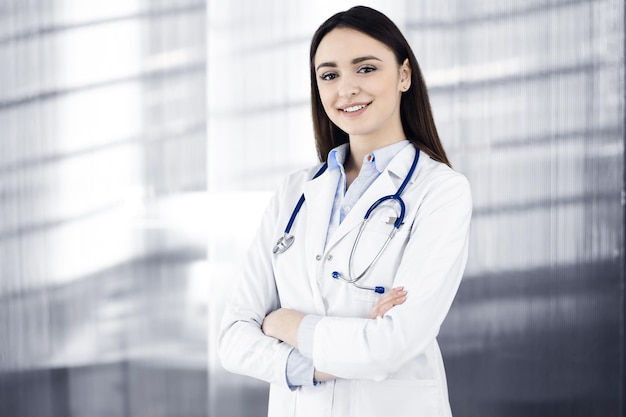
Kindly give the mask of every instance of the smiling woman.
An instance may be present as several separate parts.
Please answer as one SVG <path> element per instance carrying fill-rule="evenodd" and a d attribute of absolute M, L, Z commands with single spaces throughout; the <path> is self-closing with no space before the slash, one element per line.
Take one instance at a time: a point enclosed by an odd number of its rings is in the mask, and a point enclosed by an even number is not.
<path fill-rule="evenodd" d="M 367 95 L 376 93 L 377 107 L 386 109 L 379 118 L 390 112 L 388 121 L 399 121 L 392 117 L 393 112 L 398 111 L 400 119 L 401 137 L 407 139 L 434 159 L 449 165 L 447 157 L 439 138 L 432 114 L 428 93 L 420 67 L 410 46 L 395 24 L 385 17 L 386 25 L 367 14 L 368 8 L 357 6 L 344 15 L 338 13 L 321 25 L 312 39 L 310 51 L 310 72 L 313 122 L 319 159 L 325 161 L 331 149 L 349 141 L 349 134 L 335 118 L 338 109 L 345 110 L 356 105 L 368 106 L 374 98 Z M 332 91 L 343 96 L 345 108 L 332 107 Z M 356 93 L 363 102 L 357 103 L 353 97 L 345 98 Z M 358 112 L 363 108 L 350 109 Z M 397 125 L 392 128 L 398 130 Z M 392 131 L 391 135 L 398 134 Z"/>
<path fill-rule="evenodd" d="M 219 339 L 219 354 L 225 369 L 270 382 L 269 416 L 451 416 L 445 374 L 436 336 L 456 293 L 467 260 L 469 227 L 472 208 L 468 180 L 451 169 L 436 132 L 425 87 L 416 58 L 396 25 L 375 9 L 359 6 L 331 17 L 314 33 L 310 54 L 313 119 L 320 165 L 291 174 L 269 204 L 234 294 L 224 313 Z"/>
<path fill-rule="evenodd" d="M 391 144 L 405 137 L 400 118 L 400 97 L 411 85 L 411 70 L 407 58 L 399 65 L 392 50 L 383 43 L 357 30 L 346 28 L 339 28 L 332 31 L 322 39 L 315 55 L 315 61 L 318 80 L 317 85 L 324 110 L 331 121 L 342 130 L 350 134 L 351 143 L 350 150 L 353 156 L 352 160 L 361 161 L 363 157 L 374 150 Z M 335 62 L 331 57 L 339 57 Z"/>
<path fill-rule="evenodd" d="M 400 117 L 400 102 L 401 94 L 409 89 L 411 69 L 407 58 L 399 65 L 393 51 L 383 43 L 359 31 L 348 28 L 336 28 L 321 40 L 315 55 L 315 66 L 318 79 L 317 84 L 321 100 L 326 114 L 335 125 L 350 135 L 352 159 L 359 161 L 367 154 L 374 150 L 393 143 L 405 137 Z"/>

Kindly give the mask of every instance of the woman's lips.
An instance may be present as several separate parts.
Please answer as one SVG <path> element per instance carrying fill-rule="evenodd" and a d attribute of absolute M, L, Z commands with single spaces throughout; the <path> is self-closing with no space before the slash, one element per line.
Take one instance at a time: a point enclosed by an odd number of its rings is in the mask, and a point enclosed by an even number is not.
<path fill-rule="evenodd" d="M 341 114 L 348 117 L 352 117 L 357 116 L 363 113 L 370 103 L 362 103 L 360 104 L 354 104 L 340 109 Z"/>

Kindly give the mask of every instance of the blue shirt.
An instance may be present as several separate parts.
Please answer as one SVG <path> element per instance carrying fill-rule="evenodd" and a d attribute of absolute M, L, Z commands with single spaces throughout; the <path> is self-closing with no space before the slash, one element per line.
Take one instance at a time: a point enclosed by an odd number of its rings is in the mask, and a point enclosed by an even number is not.
<path fill-rule="evenodd" d="M 386 168 L 392 159 L 406 146 L 410 143 L 407 139 L 374 151 L 364 157 L 359 174 L 346 191 L 346 178 L 344 165 L 349 151 L 349 145 L 346 143 L 331 150 L 328 156 L 328 171 L 340 169 L 340 176 L 334 198 L 332 211 L 326 238 L 326 243 L 346 216 L 369 187 Z M 287 383 L 292 390 L 300 386 L 314 385 L 313 375 L 314 369 L 312 358 L 313 336 L 316 324 L 323 317 L 314 315 L 308 315 L 303 319 L 298 332 L 298 343 L 299 349 L 294 349 L 289 353 L 286 369 Z"/>

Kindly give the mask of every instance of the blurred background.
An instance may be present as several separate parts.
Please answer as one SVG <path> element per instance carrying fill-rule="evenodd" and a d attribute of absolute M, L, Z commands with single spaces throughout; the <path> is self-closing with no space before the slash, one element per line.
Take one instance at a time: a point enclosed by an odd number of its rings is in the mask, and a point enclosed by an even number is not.
<path fill-rule="evenodd" d="M 288 172 L 316 163 L 309 108 L 308 43 L 317 26 L 328 17 L 357 3 L 341 0 L 295 1 L 137 0 L 0 0 L 0 417 L 264 416 L 267 402 L 267 384 L 226 373 L 219 364 L 214 345 L 220 316 L 239 265 L 269 197 Z M 361 1 L 384 12 L 399 25 L 411 43 L 425 75 L 439 132 L 454 167 L 471 181 L 474 203 L 470 256 L 464 280 L 440 335 L 455 417 L 625 416 L 626 364 L 624 129 L 624 2 L 615 0 L 454 0 L 382 1 Z"/>

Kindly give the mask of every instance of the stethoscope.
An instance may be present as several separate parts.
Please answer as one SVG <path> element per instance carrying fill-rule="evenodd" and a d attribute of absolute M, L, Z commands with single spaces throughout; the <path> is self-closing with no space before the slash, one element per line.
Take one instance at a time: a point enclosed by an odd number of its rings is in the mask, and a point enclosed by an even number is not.
<path fill-rule="evenodd" d="M 357 284 L 371 269 L 377 262 L 404 221 L 406 207 L 401 195 L 408 184 L 413 175 L 419 159 L 420 151 L 416 149 L 414 159 L 407 175 L 395 194 L 383 196 L 373 203 L 367 211 L 361 224 L 355 240 L 352 247 L 348 263 L 349 274 L 346 276 L 340 272 L 334 270 L 331 274 L 332 278 L 336 279 L 340 279 L 361 289 L 371 290 L 382 295 L 385 291 L 385 288 L 381 286 L 370 287 Z M 395 210 L 397 215 L 390 233 L 374 258 L 364 270 L 357 277 L 351 278 L 355 275 L 353 269 L 353 258 L 365 227 L 369 221 L 372 213 L 382 205 L 381 204 L 389 200 L 397 205 Z M 297 203 L 291 215 L 283 236 L 280 237 L 273 249 L 273 254 L 279 254 L 283 253 L 292 246 L 295 238 L 290 232 L 293 223 L 305 200 L 304 192 Z M 317 172 L 312 179 L 317 179 L 327 168 L 326 162 Z"/>

